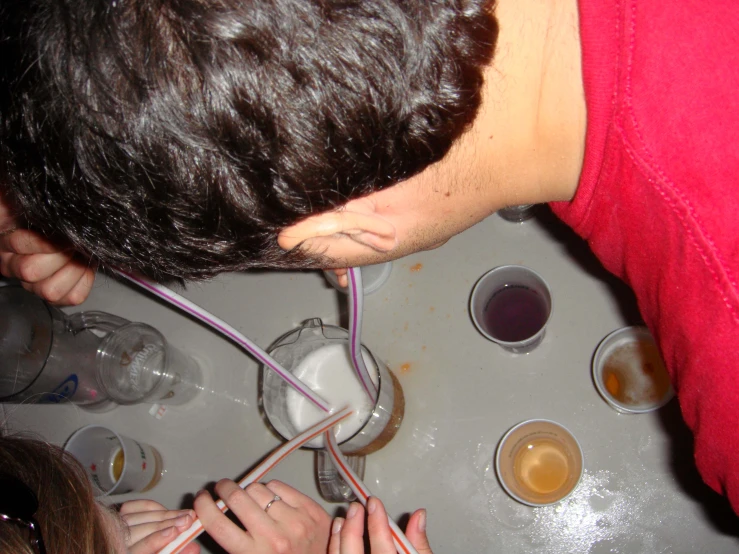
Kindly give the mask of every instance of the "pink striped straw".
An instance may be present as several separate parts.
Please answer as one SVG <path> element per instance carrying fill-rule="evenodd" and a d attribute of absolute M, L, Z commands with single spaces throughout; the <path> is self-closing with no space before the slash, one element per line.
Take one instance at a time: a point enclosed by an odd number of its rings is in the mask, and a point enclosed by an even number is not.
<path fill-rule="evenodd" d="M 377 387 L 371 378 L 362 354 L 361 334 L 363 307 L 363 287 L 362 283 L 361 270 L 357 268 L 348 268 L 349 293 L 350 345 L 350 355 L 354 369 L 361 384 L 368 395 L 371 402 L 375 402 L 378 392 Z"/>
<path fill-rule="evenodd" d="M 366 505 L 371 493 L 361 480 L 346 462 L 344 457 L 339 448 L 333 431 L 330 429 L 325 432 L 324 438 L 327 450 L 337 470 L 363 505 Z M 419 554 L 413 546 L 394 521 L 388 517 L 391 533 L 397 552 L 401 554 Z"/>
<path fill-rule="evenodd" d="M 273 370 L 292 387 L 324 412 L 330 413 L 332 407 L 323 399 L 298 378 L 284 368 L 263 350 L 232 326 L 185 298 L 164 286 L 146 279 L 119 270 L 115 270 L 117 274 L 198 319 L 240 345 L 259 361 Z"/>
<path fill-rule="evenodd" d="M 339 422 L 352 414 L 353 409 L 346 407 L 341 410 L 319 422 L 276 449 L 260 464 L 237 484 L 244 490 L 248 485 L 261 479 L 289 455 L 303 445 L 319 435 L 328 431 Z M 196 519 L 190 527 L 182 532 L 157 554 L 179 554 L 187 545 L 205 531 L 200 520 Z M 219 500 L 216 504 L 223 513 L 227 512 L 228 508 L 223 501 Z"/>

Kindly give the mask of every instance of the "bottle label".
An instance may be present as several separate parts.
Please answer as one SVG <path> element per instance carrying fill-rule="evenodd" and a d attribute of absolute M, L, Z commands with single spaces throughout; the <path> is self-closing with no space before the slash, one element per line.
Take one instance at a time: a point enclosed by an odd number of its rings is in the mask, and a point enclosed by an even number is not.
<path fill-rule="evenodd" d="M 76 374 L 71 374 L 59 385 L 51 392 L 44 394 L 38 402 L 42 404 L 57 404 L 71 399 L 77 390 L 78 386 L 78 378 Z"/>

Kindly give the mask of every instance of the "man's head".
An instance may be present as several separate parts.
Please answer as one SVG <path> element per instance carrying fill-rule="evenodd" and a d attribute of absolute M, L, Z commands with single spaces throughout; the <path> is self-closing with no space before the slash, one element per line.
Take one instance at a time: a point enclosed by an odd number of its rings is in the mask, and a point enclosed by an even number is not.
<path fill-rule="evenodd" d="M 106 264 L 137 270 L 154 278 L 195 278 L 256 266 L 284 267 L 306 265 L 313 261 L 277 235 L 314 213 L 331 211 L 408 179 L 442 158 L 475 117 L 480 101 L 482 70 L 490 61 L 498 32 L 489 0 L 410 1 L 392 0 L 323 1 L 167 0 L 34 0 L 0 7 L 2 67 L 0 71 L 0 178 L 31 225 L 45 233 L 61 235 Z M 323 253 L 320 248 L 309 249 L 314 258 Z"/>

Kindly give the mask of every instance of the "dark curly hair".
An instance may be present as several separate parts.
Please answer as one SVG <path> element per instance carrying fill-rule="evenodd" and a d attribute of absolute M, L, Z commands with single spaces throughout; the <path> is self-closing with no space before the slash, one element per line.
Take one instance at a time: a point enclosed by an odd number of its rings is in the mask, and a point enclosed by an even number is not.
<path fill-rule="evenodd" d="M 301 265 L 299 255 L 282 253 L 276 242 L 278 232 L 310 214 L 325 211 L 408 178 L 442 158 L 475 117 L 480 101 L 483 67 L 490 63 L 498 33 L 490 0 L 27 0 L 4 2 L 0 8 L 0 178 L 29 225 L 47 235 L 60 235 L 104 264 L 136 270 L 154 279 L 201 278 L 256 266 L 284 267 Z"/>

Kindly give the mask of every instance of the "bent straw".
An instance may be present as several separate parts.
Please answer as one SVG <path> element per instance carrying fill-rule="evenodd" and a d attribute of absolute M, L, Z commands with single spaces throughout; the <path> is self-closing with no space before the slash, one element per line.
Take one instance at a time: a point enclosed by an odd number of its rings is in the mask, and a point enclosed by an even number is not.
<path fill-rule="evenodd" d="M 114 270 L 117 274 L 143 288 L 210 326 L 240 345 L 261 362 L 272 369 L 292 387 L 324 412 L 329 413 L 331 409 L 330 405 L 298 378 L 285 369 L 263 350 L 244 335 L 227 323 L 199 306 L 164 286 L 141 277 L 135 276 L 120 270 Z"/>
<path fill-rule="evenodd" d="M 363 307 L 363 288 L 362 283 L 361 270 L 357 268 L 348 268 L 349 293 L 350 347 L 351 361 L 360 382 L 369 397 L 371 402 L 375 402 L 378 392 L 377 387 L 371 378 L 362 355 L 361 336 L 362 317 Z"/>
<path fill-rule="evenodd" d="M 365 507 L 371 494 L 369 490 L 347 463 L 339 449 L 333 431 L 330 429 L 325 432 L 325 440 L 326 448 L 337 470 L 350 488 Z M 391 532 L 397 552 L 401 554 L 418 554 L 417 550 L 413 547 L 407 538 L 394 521 L 388 517 Z"/>
<path fill-rule="evenodd" d="M 238 483 L 243 490 L 250 484 L 261 479 L 289 455 L 304 444 L 323 433 L 353 413 L 352 408 L 346 407 L 321 421 L 282 445 Z M 190 527 L 181 533 L 170 543 L 164 548 L 157 554 L 176 554 L 180 552 L 204 531 L 201 521 L 197 518 Z M 216 504 L 221 511 L 225 513 L 228 509 L 223 500 L 219 500 Z"/>

